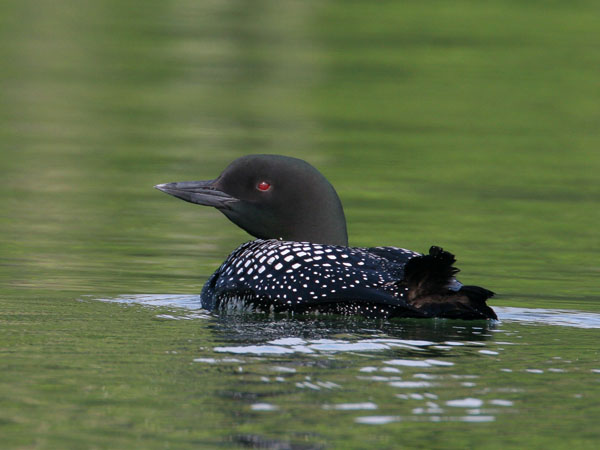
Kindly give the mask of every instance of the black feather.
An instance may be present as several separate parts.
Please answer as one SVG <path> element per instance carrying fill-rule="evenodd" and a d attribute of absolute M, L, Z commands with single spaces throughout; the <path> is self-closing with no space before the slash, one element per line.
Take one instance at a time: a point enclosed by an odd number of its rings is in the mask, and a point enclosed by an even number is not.
<path fill-rule="evenodd" d="M 437 293 L 446 290 L 448 285 L 454 276 L 460 270 L 452 266 L 455 261 L 455 256 L 439 247 L 433 246 L 429 249 L 429 254 L 413 258 L 406 263 L 404 281 L 409 289 L 411 298 L 417 298 L 425 295 Z"/>

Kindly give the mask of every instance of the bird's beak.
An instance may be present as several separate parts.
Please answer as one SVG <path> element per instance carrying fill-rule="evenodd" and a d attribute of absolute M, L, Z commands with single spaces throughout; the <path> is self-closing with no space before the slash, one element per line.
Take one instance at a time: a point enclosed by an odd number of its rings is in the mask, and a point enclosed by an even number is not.
<path fill-rule="evenodd" d="M 219 209 L 228 209 L 230 204 L 239 200 L 215 188 L 214 184 L 216 180 L 208 180 L 206 181 L 175 182 L 156 185 L 155 188 L 166 193 L 186 201 L 197 204 L 202 205 L 215 207 Z"/>

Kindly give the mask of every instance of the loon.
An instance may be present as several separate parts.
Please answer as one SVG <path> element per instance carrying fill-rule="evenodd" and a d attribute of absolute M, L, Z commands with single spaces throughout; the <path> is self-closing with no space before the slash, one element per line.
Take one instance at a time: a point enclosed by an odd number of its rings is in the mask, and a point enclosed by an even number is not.
<path fill-rule="evenodd" d="M 232 252 L 205 284 L 200 295 L 203 308 L 211 310 L 240 310 L 265 312 L 357 314 L 375 318 L 409 317 L 414 318 L 497 319 L 496 313 L 485 303 L 494 293 L 481 287 L 464 285 L 455 279 L 454 255 L 434 245 L 426 255 L 399 247 L 349 247 L 345 217 L 341 202 L 333 186 L 315 167 L 300 159 L 278 155 L 258 154 L 244 156 L 235 160 L 214 180 L 158 184 L 155 188 L 191 203 L 215 207 L 233 222 L 257 239 L 243 244 Z"/>

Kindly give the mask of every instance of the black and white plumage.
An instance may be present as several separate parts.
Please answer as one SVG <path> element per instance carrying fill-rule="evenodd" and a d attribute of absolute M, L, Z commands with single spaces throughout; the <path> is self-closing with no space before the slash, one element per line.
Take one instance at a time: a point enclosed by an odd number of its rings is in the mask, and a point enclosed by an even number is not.
<path fill-rule="evenodd" d="M 360 314 L 370 317 L 440 317 L 470 319 L 497 318 L 485 301 L 494 294 L 484 288 L 463 285 L 455 279 L 454 256 L 438 247 L 432 247 L 427 255 L 395 247 L 356 248 L 347 246 L 346 224 L 341 203 L 333 187 L 315 168 L 302 160 L 275 155 L 250 155 L 236 160 L 214 181 L 171 183 L 155 186 L 160 190 L 193 203 L 216 207 L 235 223 L 260 239 L 243 244 L 233 251 L 206 283 L 201 293 L 202 305 L 206 309 L 288 312 L 317 312 L 348 314 Z"/>

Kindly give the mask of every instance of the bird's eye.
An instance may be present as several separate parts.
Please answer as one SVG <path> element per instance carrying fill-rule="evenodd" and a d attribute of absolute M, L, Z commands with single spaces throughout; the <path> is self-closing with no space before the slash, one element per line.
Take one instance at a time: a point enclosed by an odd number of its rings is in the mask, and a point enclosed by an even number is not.
<path fill-rule="evenodd" d="M 261 191 L 267 191 L 271 188 L 271 184 L 265 181 L 262 181 L 257 185 L 257 189 Z"/>

